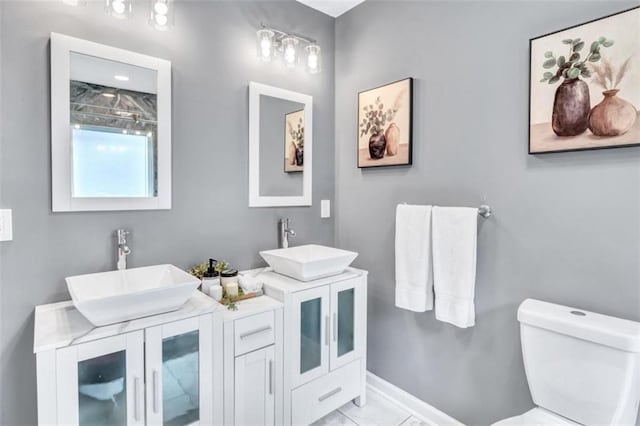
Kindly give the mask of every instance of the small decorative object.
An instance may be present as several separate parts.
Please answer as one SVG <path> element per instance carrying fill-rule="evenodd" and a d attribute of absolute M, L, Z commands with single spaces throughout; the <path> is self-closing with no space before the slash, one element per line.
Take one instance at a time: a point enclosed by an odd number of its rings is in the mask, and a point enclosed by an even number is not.
<path fill-rule="evenodd" d="M 229 298 L 233 298 L 238 297 L 239 293 L 239 286 L 237 282 L 230 282 L 226 284 L 225 283 L 224 289 L 226 293 L 226 294 Z"/>
<path fill-rule="evenodd" d="M 226 284 L 234 282 L 238 283 L 238 271 L 234 269 L 225 269 L 220 273 L 221 277 L 221 285 L 226 288 Z"/>
<path fill-rule="evenodd" d="M 219 302 L 223 297 L 223 289 L 221 285 L 215 285 L 210 287 L 209 291 L 209 295 L 215 300 Z"/>
<path fill-rule="evenodd" d="M 206 273 L 208 269 L 208 262 L 204 262 L 194 266 L 188 270 L 188 273 L 200 279 L 202 279 Z"/>
<path fill-rule="evenodd" d="M 392 83 L 359 93 L 358 102 L 358 117 L 359 125 L 358 148 L 358 167 L 363 168 L 385 166 L 412 165 L 412 102 L 413 78 L 408 78 Z"/>
<path fill-rule="evenodd" d="M 637 118 L 640 104 L 640 64 L 634 64 L 640 57 L 640 6 L 632 9 L 530 40 L 530 114 L 529 153 L 533 154 L 640 145 L 640 122 Z"/>
<path fill-rule="evenodd" d="M 292 112 L 285 115 L 285 146 L 284 171 L 288 173 L 291 172 L 302 172 L 304 168 L 304 109 L 298 111 Z"/>
<path fill-rule="evenodd" d="M 206 294 L 210 294 L 210 290 L 212 286 L 220 286 L 220 276 L 219 272 L 215 270 L 215 266 L 217 262 L 215 259 L 209 259 L 209 263 L 208 266 L 207 271 L 201 279 L 202 281 L 202 291 Z"/>

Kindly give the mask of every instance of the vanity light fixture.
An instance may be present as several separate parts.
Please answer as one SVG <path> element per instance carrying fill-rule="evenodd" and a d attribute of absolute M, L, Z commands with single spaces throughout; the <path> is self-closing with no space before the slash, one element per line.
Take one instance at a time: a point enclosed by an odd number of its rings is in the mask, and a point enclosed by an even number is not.
<path fill-rule="evenodd" d="M 162 31 L 168 30 L 173 24 L 174 9 L 173 0 L 150 0 L 150 14 L 149 23 L 156 29 Z"/>
<path fill-rule="evenodd" d="M 115 75 L 114 78 L 115 80 L 122 81 L 129 81 L 129 77 L 122 75 Z"/>
<path fill-rule="evenodd" d="M 275 52 L 274 47 L 274 38 L 275 32 L 269 29 L 262 29 L 257 31 L 258 54 L 262 61 L 266 62 L 270 62 L 273 57 Z"/>
<path fill-rule="evenodd" d="M 119 19 L 128 19 L 132 12 L 132 0 L 106 0 L 106 11 L 112 16 Z"/>
<path fill-rule="evenodd" d="M 298 40 L 293 37 L 287 37 L 283 38 L 282 43 L 283 47 L 285 64 L 289 68 L 294 68 L 297 62 L 297 58 L 296 45 L 298 44 Z"/>
<path fill-rule="evenodd" d="M 260 29 L 257 32 L 257 52 L 260 59 L 265 62 L 270 62 L 277 55 L 281 52 L 285 65 L 289 68 L 295 68 L 298 63 L 298 44 L 307 44 L 304 50 L 306 53 L 306 68 L 309 73 L 316 74 L 320 72 L 321 68 L 321 59 L 320 55 L 321 49 L 316 40 L 310 38 L 302 35 L 286 32 L 273 27 L 262 24 Z"/>
<path fill-rule="evenodd" d="M 321 49 L 319 45 L 315 44 L 309 44 L 305 49 L 307 53 L 307 71 L 311 74 L 316 74 L 321 71 L 320 54 Z"/>

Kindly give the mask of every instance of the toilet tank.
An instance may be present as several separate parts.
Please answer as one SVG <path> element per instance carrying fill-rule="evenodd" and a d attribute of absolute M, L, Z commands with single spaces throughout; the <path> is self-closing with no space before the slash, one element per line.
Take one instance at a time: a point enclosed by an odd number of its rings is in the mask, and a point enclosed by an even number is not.
<path fill-rule="evenodd" d="M 521 339 L 526 376 L 534 403 L 539 406 L 576 422 L 589 426 L 616 425 L 635 425 L 640 395 L 640 323 L 527 298 L 518 308 L 518 319 L 521 325 Z"/>

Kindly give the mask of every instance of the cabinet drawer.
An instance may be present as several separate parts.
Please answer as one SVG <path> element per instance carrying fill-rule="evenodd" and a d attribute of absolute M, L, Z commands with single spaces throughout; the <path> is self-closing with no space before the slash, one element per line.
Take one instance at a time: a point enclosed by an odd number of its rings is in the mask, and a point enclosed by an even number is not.
<path fill-rule="evenodd" d="M 342 406 L 359 395 L 360 389 L 360 360 L 358 359 L 346 365 L 295 389 L 292 392 L 292 425 L 308 425 Z"/>
<path fill-rule="evenodd" d="M 234 339 L 235 357 L 269 345 L 275 343 L 275 319 L 273 310 L 244 318 L 235 320 L 234 325 Z"/>

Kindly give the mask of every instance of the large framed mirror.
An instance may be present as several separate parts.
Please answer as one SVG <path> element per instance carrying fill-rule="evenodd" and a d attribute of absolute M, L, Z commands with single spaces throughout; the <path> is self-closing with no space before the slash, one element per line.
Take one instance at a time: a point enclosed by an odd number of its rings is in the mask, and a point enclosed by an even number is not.
<path fill-rule="evenodd" d="M 171 63 L 166 60 L 63 35 L 51 33 L 51 116 L 52 138 L 52 208 L 53 212 L 164 209 L 171 209 Z"/>
<path fill-rule="evenodd" d="M 258 207 L 312 206 L 312 158 L 313 98 L 308 95 L 251 81 L 249 88 L 249 207 Z"/>

